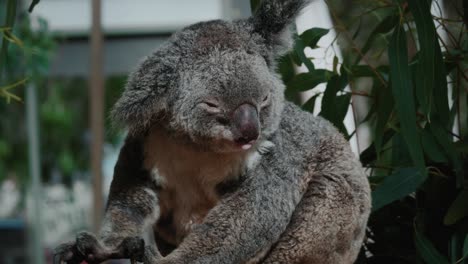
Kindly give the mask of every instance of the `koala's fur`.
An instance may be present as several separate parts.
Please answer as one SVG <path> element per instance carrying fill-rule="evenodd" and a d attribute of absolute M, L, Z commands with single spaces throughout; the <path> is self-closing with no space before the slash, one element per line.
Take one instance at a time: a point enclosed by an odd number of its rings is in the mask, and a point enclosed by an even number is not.
<path fill-rule="evenodd" d="M 61 259 L 73 264 L 85 259 L 91 263 L 113 257 L 129 257 L 151 263 L 354 263 L 361 246 L 370 209 L 370 192 L 368 182 L 361 166 L 341 134 L 327 121 L 319 117 L 315 117 L 283 99 L 284 86 L 275 70 L 275 60 L 289 49 L 292 41 L 288 28 L 308 0 L 264 0 L 255 15 L 249 19 L 231 22 L 216 20 L 192 25 L 173 35 L 170 40 L 143 61 L 137 70 L 130 77 L 125 91 L 112 112 L 113 118 L 129 127 L 129 133 L 117 162 L 103 226 L 98 240 L 90 234 L 80 234 L 75 242 L 62 245 L 58 250 Z M 236 144 L 240 131 L 235 122 L 245 121 L 245 117 L 233 117 L 240 104 L 258 112 L 259 136 L 250 149 L 249 143 Z M 148 247 L 144 253 L 136 253 L 141 245 L 128 238 L 139 236 L 148 225 L 153 225 L 159 251 Z"/>

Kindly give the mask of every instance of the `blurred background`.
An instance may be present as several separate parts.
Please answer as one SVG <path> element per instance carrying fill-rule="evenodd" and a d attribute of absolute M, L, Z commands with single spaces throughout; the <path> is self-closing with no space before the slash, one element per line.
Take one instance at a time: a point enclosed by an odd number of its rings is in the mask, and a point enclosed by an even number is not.
<path fill-rule="evenodd" d="M 460 0 L 431 1 L 421 0 L 316 0 L 297 20 L 297 42 L 292 51 L 281 59 L 278 70 L 287 86 L 286 98 L 302 105 L 304 109 L 329 119 L 347 136 L 354 151 L 361 159 L 368 172 L 373 189 L 374 207 L 367 239 L 358 263 L 468 263 L 468 245 L 467 122 L 467 18 L 468 2 Z M 23 263 L 52 263 L 52 249 L 61 242 L 73 240 L 76 232 L 82 230 L 95 230 L 99 225 L 117 156 L 126 132 L 111 126 L 108 116 L 109 111 L 123 90 L 128 73 L 174 32 L 195 22 L 214 19 L 230 20 L 249 17 L 259 0 L 137 0 L 0 0 L 0 264 Z M 395 65 L 412 75 L 400 78 L 392 70 L 397 60 L 403 65 Z M 394 43 L 394 34 L 401 29 L 407 37 L 403 43 Z M 401 87 L 415 91 L 406 95 Z"/>

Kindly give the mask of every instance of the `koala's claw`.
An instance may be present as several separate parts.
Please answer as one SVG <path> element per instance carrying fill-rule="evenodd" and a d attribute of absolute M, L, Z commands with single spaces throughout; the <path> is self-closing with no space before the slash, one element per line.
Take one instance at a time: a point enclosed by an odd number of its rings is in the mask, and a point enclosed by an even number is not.
<path fill-rule="evenodd" d="M 63 263 L 72 264 L 79 264 L 84 261 L 90 264 L 98 263 L 102 262 L 101 258 L 105 258 L 108 254 L 107 250 L 102 246 L 94 235 L 90 233 L 86 232 L 82 232 L 77 235 L 75 242 L 71 242 L 65 243 L 59 246 L 55 249 L 54 256 L 54 264 L 59 264 Z"/>
<path fill-rule="evenodd" d="M 84 258 L 78 251 L 76 247 L 74 242 L 69 242 L 60 245 L 54 250 L 54 254 L 53 263 L 56 264 L 68 263 L 71 264 L 77 264 L 81 263 Z"/>
<path fill-rule="evenodd" d="M 85 261 L 89 264 L 97 264 L 110 259 L 131 259 L 133 264 L 136 261 L 143 262 L 145 251 L 145 245 L 144 240 L 138 237 L 130 237 L 123 239 L 121 243 L 114 249 L 110 249 L 101 244 L 97 238 L 93 234 L 86 232 L 82 232 L 77 235 L 75 242 L 64 243 L 56 248 L 54 254 L 54 264 L 60 264 L 64 263 L 71 264 L 79 264 Z"/>
<path fill-rule="evenodd" d="M 144 257 L 145 253 L 145 244 L 144 240 L 138 237 L 126 237 L 117 248 L 117 252 L 122 253 L 125 258 L 129 258 L 134 264 L 134 261 L 143 262 Z"/>

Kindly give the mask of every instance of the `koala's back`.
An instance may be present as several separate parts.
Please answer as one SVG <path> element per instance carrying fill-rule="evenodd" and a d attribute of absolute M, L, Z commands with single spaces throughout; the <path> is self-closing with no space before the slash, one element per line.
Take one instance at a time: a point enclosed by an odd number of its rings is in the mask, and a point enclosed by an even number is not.
<path fill-rule="evenodd" d="M 286 166 L 292 170 L 297 170 L 297 174 L 307 190 L 296 208 L 287 229 L 269 251 L 263 252 L 254 260 L 248 263 L 353 263 L 361 247 L 370 210 L 370 188 L 365 174 L 359 162 L 350 149 L 349 144 L 339 132 L 327 121 L 304 111 L 291 103 L 287 103 L 283 113 L 283 117 L 276 141 L 277 146 L 276 150 L 281 153 L 275 157 L 282 157 L 282 161 L 273 162 L 268 166 Z"/>

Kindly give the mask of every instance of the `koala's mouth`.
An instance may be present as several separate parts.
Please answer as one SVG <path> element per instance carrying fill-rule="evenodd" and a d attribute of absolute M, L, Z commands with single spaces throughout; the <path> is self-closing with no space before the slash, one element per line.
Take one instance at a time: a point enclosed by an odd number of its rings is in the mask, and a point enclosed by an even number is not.
<path fill-rule="evenodd" d="M 233 145 L 234 145 L 236 149 L 243 150 L 248 150 L 250 149 L 258 142 L 259 138 L 260 137 L 257 137 L 253 139 L 245 138 L 243 138 L 237 139 L 233 141 Z"/>
<path fill-rule="evenodd" d="M 235 145 L 239 148 L 243 150 L 248 150 L 254 146 L 256 142 L 256 140 L 252 140 L 252 141 L 245 143 L 239 142 L 235 142 Z"/>

